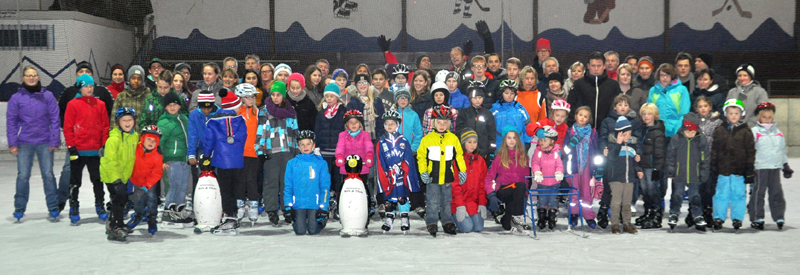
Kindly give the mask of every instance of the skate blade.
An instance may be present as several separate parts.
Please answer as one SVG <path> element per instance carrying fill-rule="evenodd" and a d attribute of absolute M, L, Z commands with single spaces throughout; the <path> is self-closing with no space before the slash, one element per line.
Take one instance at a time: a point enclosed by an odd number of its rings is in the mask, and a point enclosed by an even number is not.
<path fill-rule="evenodd" d="M 230 229 L 226 230 L 216 230 L 212 232 L 213 235 L 222 236 L 234 236 L 240 234 L 239 229 Z"/>

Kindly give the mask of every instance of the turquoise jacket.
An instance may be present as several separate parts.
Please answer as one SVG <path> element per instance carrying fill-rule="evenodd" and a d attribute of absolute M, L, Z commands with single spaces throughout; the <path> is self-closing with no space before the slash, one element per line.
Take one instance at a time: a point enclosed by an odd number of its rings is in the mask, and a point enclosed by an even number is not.
<path fill-rule="evenodd" d="M 667 137 L 671 137 L 675 135 L 681 127 L 684 115 L 688 113 L 691 109 L 691 100 L 687 88 L 683 84 L 678 81 L 673 81 L 673 83 L 664 89 L 659 82 L 650 89 L 647 103 L 654 103 L 658 107 L 660 118 L 664 123 Z"/>

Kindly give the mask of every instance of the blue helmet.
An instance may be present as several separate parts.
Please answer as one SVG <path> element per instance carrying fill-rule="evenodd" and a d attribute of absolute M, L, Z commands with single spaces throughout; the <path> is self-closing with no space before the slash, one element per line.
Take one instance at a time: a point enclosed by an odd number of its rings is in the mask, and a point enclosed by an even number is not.
<path fill-rule="evenodd" d="M 115 120 L 117 121 L 124 116 L 128 116 L 129 115 L 133 117 L 134 119 L 134 121 L 137 117 L 136 112 L 133 108 L 127 107 L 122 107 L 118 109 L 117 110 L 115 114 Z"/>

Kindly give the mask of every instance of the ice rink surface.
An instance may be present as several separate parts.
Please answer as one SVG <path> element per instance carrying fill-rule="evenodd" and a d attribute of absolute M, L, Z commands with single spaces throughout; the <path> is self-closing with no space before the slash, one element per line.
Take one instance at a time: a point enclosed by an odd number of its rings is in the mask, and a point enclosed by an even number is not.
<path fill-rule="evenodd" d="M 152 238 L 142 223 L 128 238 L 129 244 L 116 244 L 106 240 L 103 223 L 98 219 L 92 206 L 92 188 L 86 172 L 81 190 L 82 205 L 80 226 L 70 226 L 67 211 L 62 212 L 58 223 L 48 221 L 39 168 L 34 163 L 30 199 L 25 217 L 17 224 L 12 216 L 16 173 L 16 161 L 0 161 L 0 243 L 3 255 L 0 259 L 1 274 L 342 274 L 673 274 L 799 274 L 800 263 L 800 215 L 798 211 L 800 174 L 782 182 L 787 202 L 786 225 L 783 231 L 778 231 L 768 212 L 766 230 L 757 231 L 749 227 L 750 221 L 745 217 L 743 229 L 734 235 L 728 219 L 722 232 L 700 234 L 683 224 L 688 204 L 684 203 L 679 225 L 674 233 L 668 233 L 665 219 L 661 230 L 640 230 L 638 234 L 613 235 L 607 230 L 590 230 L 586 239 L 567 232 L 563 209 L 556 232 L 540 232 L 538 241 L 526 236 L 509 235 L 491 220 L 487 220 L 485 232 L 444 236 L 440 229 L 439 237 L 434 239 L 426 232 L 423 221 L 412 213 L 410 234 L 402 235 L 396 220 L 394 230 L 384 234 L 380 229 L 381 222 L 373 221 L 369 227 L 371 236 L 364 238 L 342 238 L 337 234 L 341 224 L 330 222 L 319 236 L 295 236 L 290 226 L 272 227 L 263 216 L 254 228 L 245 222 L 240 236 L 195 235 L 191 229 L 160 229 Z M 57 159 L 55 170 L 57 180 L 64 160 Z M 790 159 L 790 166 L 800 169 L 800 159 Z M 639 214 L 643 211 L 640 200 L 637 206 Z"/>

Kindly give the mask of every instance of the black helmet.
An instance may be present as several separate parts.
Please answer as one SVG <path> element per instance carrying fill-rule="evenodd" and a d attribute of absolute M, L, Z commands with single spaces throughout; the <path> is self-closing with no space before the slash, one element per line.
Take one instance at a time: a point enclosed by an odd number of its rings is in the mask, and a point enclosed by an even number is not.
<path fill-rule="evenodd" d="M 302 130 L 298 132 L 297 139 L 298 143 L 300 140 L 307 139 L 311 139 L 313 143 L 315 140 L 315 134 L 313 131 L 309 130 Z"/>
<path fill-rule="evenodd" d="M 352 109 L 354 110 L 348 110 L 344 115 L 344 120 L 345 124 L 351 119 L 355 118 L 356 119 L 363 125 L 364 123 L 364 117 L 362 112 L 358 110 Z"/>
<path fill-rule="evenodd" d="M 398 112 L 393 108 L 387 111 L 382 115 L 382 119 L 385 121 L 390 120 L 395 120 L 398 124 L 402 122 L 402 117 L 399 112 Z"/>

